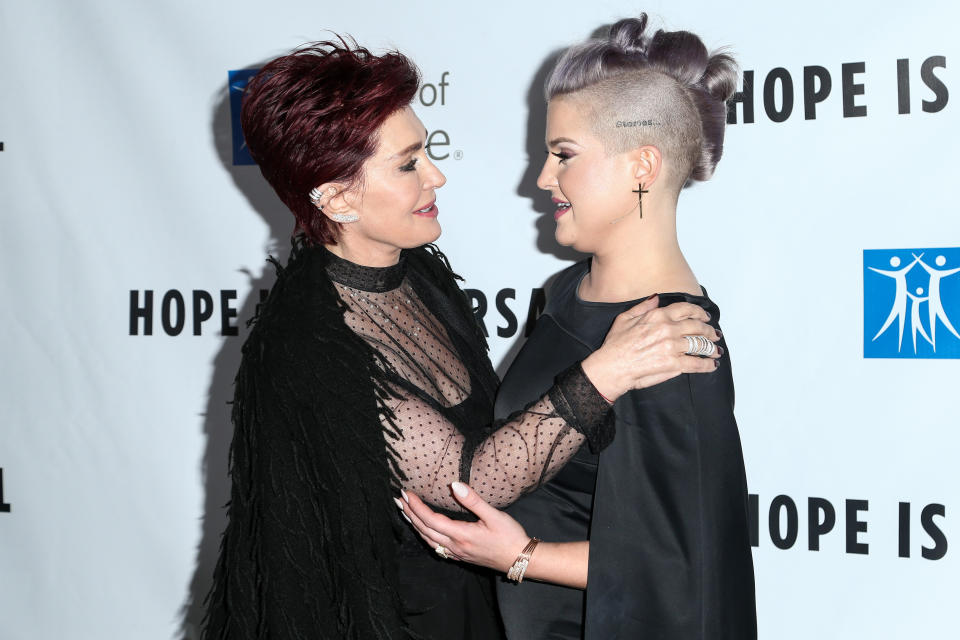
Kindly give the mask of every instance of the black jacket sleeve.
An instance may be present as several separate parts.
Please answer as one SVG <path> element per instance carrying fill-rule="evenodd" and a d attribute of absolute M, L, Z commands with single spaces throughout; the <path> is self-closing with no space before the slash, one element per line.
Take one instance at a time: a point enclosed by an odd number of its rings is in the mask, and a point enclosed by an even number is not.
<path fill-rule="evenodd" d="M 346 638 L 358 640 L 392 640 L 408 638 L 398 594 L 393 523 L 397 520 L 391 498 L 391 473 L 383 453 L 388 444 L 380 419 L 377 396 L 371 374 L 374 364 L 368 349 L 345 330 L 337 330 L 337 305 L 284 291 L 291 276 L 282 273 L 244 348 L 242 363 L 236 379 L 233 411 L 234 437 L 231 449 L 232 488 L 229 517 L 209 599 L 204 637 L 221 640 L 301 640 L 321 638 Z M 295 291 L 315 291 L 322 284 L 298 282 Z"/>
<path fill-rule="evenodd" d="M 591 531 L 585 631 L 586 640 L 644 639 L 652 640 L 756 639 L 754 584 L 748 521 L 746 480 L 738 431 L 733 412 L 733 387 L 728 353 L 715 373 L 680 376 L 654 387 L 630 392 L 616 401 L 617 439 L 600 457 Z M 662 306 L 675 300 L 661 299 Z"/>

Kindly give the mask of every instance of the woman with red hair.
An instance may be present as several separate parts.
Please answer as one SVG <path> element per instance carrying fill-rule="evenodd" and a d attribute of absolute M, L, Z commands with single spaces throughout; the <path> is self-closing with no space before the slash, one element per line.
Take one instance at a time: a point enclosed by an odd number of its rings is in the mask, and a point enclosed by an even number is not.
<path fill-rule="evenodd" d="M 614 438 L 609 404 L 624 392 L 686 372 L 715 370 L 716 360 L 687 357 L 685 334 L 719 339 L 702 308 L 685 303 L 658 310 L 654 301 L 622 313 L 600 348 L 561 372 L 550 389 L 503 421 L 493 423 L 492 408 L 498 381 L 487 356 L 485 339 L 445 257 L 431 244 L 440 234 L 436 193 L 446 179 L 427 156 L 425 128 L 409 106 L 419 85 L 418 71 L 396 51 L 379 56 L 344 40 L 311 45 L 270 62 L 249 83 L 241 111 L 247 146 L 267 180 L 294 214 L 297 232 L 291 257 L 256 316 L 236 379 L 231 456 L 232 495 L 204 631 L 206 638 L 312 638 L 499 638 L 501 634 L 488 574 L 447 560 L 443 546 L 427 549 L 401 520 L 391 498 L 397 489 L 412 490 L 453 519 L 469 516 L 449 492 L 452 481 L 469 482 L 491 504 L 504 507 L 547 480 L 586 443 L 596 452 Z"/>

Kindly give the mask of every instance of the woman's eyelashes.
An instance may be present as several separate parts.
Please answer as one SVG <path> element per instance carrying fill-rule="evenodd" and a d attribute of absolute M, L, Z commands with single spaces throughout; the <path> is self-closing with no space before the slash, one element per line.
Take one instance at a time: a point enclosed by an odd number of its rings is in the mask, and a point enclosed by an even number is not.
<path fill-rule="evenodd" d="M 548 152 L 552 155 L 559 158 L 559 164 L 564 164 L 568 160 L 574 156 L 566 151 L 560 151 L 558 152 Z"/>
<path fill-rule="evenodd" d="M 419 159 L 419 158 L 415 156 L 410 159 L 410 161 L 400 167 L 400 170 L 406 172 L 412 171 L 415 169 Z M 428 151 L 431 145 L 428 143 L 423 147 L 423 151 L 426 152 Z"/>

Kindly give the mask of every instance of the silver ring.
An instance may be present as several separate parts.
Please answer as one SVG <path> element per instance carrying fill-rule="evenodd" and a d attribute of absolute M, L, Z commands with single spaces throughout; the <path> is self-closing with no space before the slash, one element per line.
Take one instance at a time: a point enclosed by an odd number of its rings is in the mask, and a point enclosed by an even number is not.
<path fill-rule="evenodd" d="M 438 544 L 434 550 L 437 555 L 444 559 L 449 559 L 448 550 L 442 545 Z"/>
<path fill-rule="evenodd" d="M 700 335 L 694 336 L 685 336 L 688 346 L 685 355 L 702 356 L 707 357 L 713 355 L 716 351 L 716 345 L 704 336 Z"/>

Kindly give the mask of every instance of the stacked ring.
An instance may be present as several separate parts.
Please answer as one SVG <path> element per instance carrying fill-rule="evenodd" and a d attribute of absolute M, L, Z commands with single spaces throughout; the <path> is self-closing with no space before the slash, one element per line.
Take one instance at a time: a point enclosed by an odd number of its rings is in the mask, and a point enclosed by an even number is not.
<path fill-rule="evenodd" d="M 712 356 L 716 351 L 716 345 L 706 337 L 701 335 L 694 336 L 685 336 L 688 346 L 685 355 L 705 356 L 704 357 Z"/>

